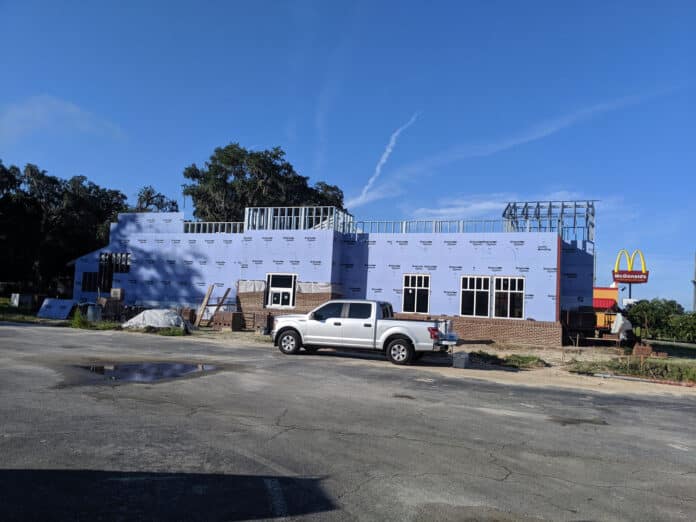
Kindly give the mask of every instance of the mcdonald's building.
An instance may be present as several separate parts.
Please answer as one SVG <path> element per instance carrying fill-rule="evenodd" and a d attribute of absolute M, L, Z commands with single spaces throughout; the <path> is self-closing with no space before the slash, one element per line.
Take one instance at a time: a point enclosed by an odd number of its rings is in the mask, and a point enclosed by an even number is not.
<path fill-rule="evenodd" d="M 212 285 L 211 303 L 225 297 L 224 309 L 241 313 L 245 324 L 254 324 L 258 316 L 306 312 L 334 297 L 389 301 L 401 317 L 449 318 L 460 338 L 545 345 L 561 345 L 563 314 L 592 306 L 595 210 L 593 201 L 509 202 L 497 218 L 488 220 L 359 220 L 344 210 L 332 207 L 247 207 L 243 222 L 211 222 L 185 221 L 183 213 L 122 213 L 111 227 L 108 245 L 75 260 L 74 301 L 91 302 L 115 288 L 126 304 L 150 307 L 198 307 Z M 628 257 L 630 274 L 637 254 Z"/>

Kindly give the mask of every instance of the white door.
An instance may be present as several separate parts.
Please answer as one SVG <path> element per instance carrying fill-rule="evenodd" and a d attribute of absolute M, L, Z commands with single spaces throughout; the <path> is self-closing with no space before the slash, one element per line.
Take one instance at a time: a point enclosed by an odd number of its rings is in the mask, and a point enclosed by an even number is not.
<path fill-rule="evenodd" d="M 342 326 L 343 322 L 342 313 L 344 303 L 337 302 L 328 303 L 314 312 L 314 318 L 308 319 L 304 339 L 304 343 L 309 345 L 324 346 L 342 346 Z"/>
<path fill-rule="evenodd" d="M 374 318 L 373 303 L 349 303 L 347 313 L 342 322 L 342 337 L 344 346 L 360 348 L 373 348 L 375 323 Z"/>

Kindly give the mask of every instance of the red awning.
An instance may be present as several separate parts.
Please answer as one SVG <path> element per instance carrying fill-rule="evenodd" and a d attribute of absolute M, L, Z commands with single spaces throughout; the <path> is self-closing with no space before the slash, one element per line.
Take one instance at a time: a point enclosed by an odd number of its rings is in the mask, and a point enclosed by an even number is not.
<path fill-rule="evenodd" d="M 593 298 L 593 308 L 597 309 L 604 310 L 614 307 L 617 303 L 614 299 L 602 298 Z"/>

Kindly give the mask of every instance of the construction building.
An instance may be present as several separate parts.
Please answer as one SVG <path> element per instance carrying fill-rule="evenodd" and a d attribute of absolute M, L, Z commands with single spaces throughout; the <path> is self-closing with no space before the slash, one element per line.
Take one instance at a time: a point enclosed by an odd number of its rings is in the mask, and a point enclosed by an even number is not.
<path fill-rule="evenodd" d="M 152 307 L 199 306 L 209 286 L 214 284 L 213 303 L 230 287 L 229 304 L 245 314 L 305 313 L 328 299 L 341 297 L 390 301 L 401 317 L 451 317 L 456 333 L 463 339 L 505 341 L 558 346 L 562 341 L 561 313 L 592 306 L 594 251 L 595 206 L 592 201 L 508 203 L 500 220 L 436 220 L 358 221 L 346 212 L 333 207 L 270 207 L 246 208 L 244 222 L 185 222 L 183 213 L 122 213 L 111 227 L 109 245 L 75 260 L 74 300 L 91 301 L 120 287 L 126 303 Z"/>

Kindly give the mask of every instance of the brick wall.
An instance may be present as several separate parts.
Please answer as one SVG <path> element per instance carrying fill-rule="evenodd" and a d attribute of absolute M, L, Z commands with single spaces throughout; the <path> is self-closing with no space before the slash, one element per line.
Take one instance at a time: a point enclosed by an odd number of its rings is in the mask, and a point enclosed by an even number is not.
<path fill-rule="evenodd" d="M 454 316 L 450 317 L 444 316 L 432 316 L 433 319 L 446 319 L 451 320 L 453 329 L 459 338 L 468 341 L 496 342 L 527 345 L 557 347 L 562 345 L 562 326 L 560 322 L 555 322 L 482 318 L 474 318 Z M 395 313 L 396 318 L 421 320 L 432 317 L 418 314 Z"/>
<path fill-rule="evenodd" d="M 325 302 L 332 299 L 340 298 L 341 296 L 337 294 L 327 293 L 306 293 L 296 292 L 296 298 L 295 307 L 290 309 L 277 309 L 264 307 L 264 292 L 246 292 L 237 294 L 237 310 L 244 315 L 245 328 L 252 329 L 259 325 L 265 325 L 269 313 L 274 316 L 278 315 L 297 314 L 307 313 Z"/>

